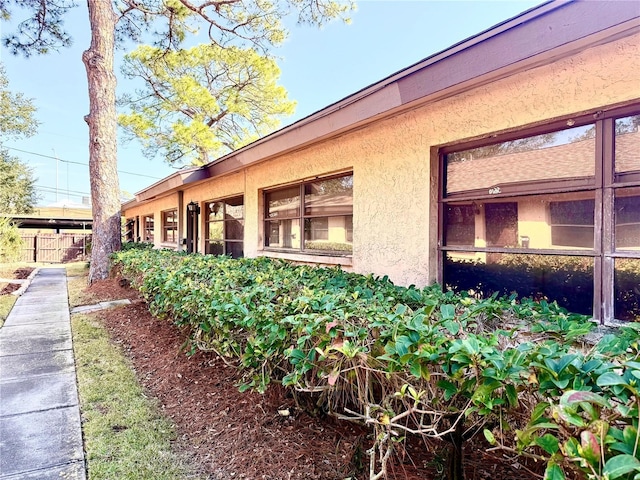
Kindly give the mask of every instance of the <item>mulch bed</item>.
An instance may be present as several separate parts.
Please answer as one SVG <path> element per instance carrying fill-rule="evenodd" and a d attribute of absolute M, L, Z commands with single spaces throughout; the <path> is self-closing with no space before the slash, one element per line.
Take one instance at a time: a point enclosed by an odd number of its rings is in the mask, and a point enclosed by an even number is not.
<path fill-rule="evenodd" d="M 240 379 L 236 369 L 227 365 L 214 354 L 200 352 L 190 357 L 181 349 L 185 334 L 168 321 L 156 319 L 149 314 L 147 307 L 125 282 L 110 279 L 94 283 L 88 290 L 103 300 L 128 298 L 134 301 L 131 305 L 97 312 L 115 342 L 121 345 L 133 364 L 139 379 L 149 394 L 158 399 L 161 411 L 175 423 L 178 435 L 176 446 L 192 459 L 205 475 L 212 479 L 269 479 L 342 480 L 348 478 L 363 480 L 368 478 L 368 457 L 365 452 L 371 443 L 370 431 L 359 425 L 325 416 L 313 417 L 298 408 L 289 391 L 274 383 L 264 395 L 250 392 L 240 393 L 237 386 Z M 442 479 L 446 453 L 445 445 L 427 445 L 418 440 L 402 444 L 403 451 L 396 460 L 389 480 Z M 532 472 L 516 464 L 516 468 L 485 453 L 482 446 L 470 444 L 466 456 L 465 470 L 468 480 L 492 479 L 537 478 Z M 289 415 L 278 413 L 287 410 Z"/>
<path fill-rule="evenodd" d="M 35 268 L 25 267 L 17 269 L 12 272 L 11 278 L 19 280 L 26 279 L 31 273 Z M 18 290 L 21 286 L 21 284 L 15 283 L 9 283 L 0 290 L 0 295 L 8 295 Z"/>

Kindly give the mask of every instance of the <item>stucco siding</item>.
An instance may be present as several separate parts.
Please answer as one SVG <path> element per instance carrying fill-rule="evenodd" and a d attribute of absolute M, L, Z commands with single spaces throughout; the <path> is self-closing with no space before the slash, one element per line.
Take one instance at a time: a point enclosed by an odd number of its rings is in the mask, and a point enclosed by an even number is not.
<path fill-rule="evenodd" d="M 197 252 L 205 252 L 205 242 L 206 224 L 208 217 L 205 202 L 220 200 L 226 198 L 245 194 L 245 172 L 238 172 L 236 173 L 227 175 L 200 183 L 191 187 L 185 188 L 184 193 L 184 201 L 185 205 L 193 200 L 201 206 L 201 214 L 199 218 Z M 187 230 L 186 221 L 181 226 L 181 235 L 184 239 L 187 235 L 186 228 Z"/>
<path fill-rule="evenodd" d="M 640 99 L 640 34 L 592 48 L 573 56 L 515 75 L 436 103 L 428 108 L 416 110 L 417 122 L 427 128 L 425 133 L 434 145 L 442 145 L 474 138 L 590 111 Z"/>
<path fill-rule="evenodd" d="M 587 112 L 594 112 L 614 106 L 640 101 L 640 34 L 588 49 L 549 64 L 516 74 L 448 98 L 418 106 L 414 105 L 411 110 L 370 124 L 288 154 L 246 167 L 240 172 L 209 180 L 184 189 L 183 200 L 201 202 L 244 193 L 244 253 L 249 257 L 268 253 L 263 250 L 263 190 L 341 172 L 353 172 L 353 256 L 343 264 L 357 272 L 389 276 L 395 283 L 425 285 L 436 279 L 436 204 L 438 185 L 430 165 L 437 165 L 438 147 L 489 136 Z M 126 218 L 156 212 L 156 245 L 159 241 L 160 211 L 178 206 L 178 195 L 170 195 L 124 211 Z M 272 253 L 293 260 L 314 259 L 297 254 Z M 203 228 L 200 229 L 199 252 L 203 247 Z M 530 222 L 540 221 L 532 211 Z M 201 227 L 206 215 L 203 211 Z"/>

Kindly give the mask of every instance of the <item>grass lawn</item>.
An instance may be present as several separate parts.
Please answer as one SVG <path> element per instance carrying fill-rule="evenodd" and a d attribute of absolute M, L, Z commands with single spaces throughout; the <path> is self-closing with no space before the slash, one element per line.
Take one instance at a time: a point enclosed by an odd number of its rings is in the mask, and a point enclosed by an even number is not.
<path fill-rule="evenodd" d="M 97 303 L 101 300 L 94 295 L 85 291 L 87 284 L 87 277 L 68 277 L 67 282 L 69 302 L 70 308 L 72 308 L 83 305 L 89 305 Z"/>
<path fill-rule="evenodd" d="M 0 295 L 0 327 L 2 327 L 8 315 L 17 299 L 16 295 Z M 14 275 L 14 271 L 20 268 L 27 267 L 31 267 L 31 265 L 26 263 L 0 263 L 0 278 L 11 279 Z M 0 291 L 9 284 L 0 282 Z"/>
<path fill-rule="evenodd" d="M 67 268 L 67 284 L 70 308 L 71 308 L 83 305 L 88 305 L 96 303 L 100 300 L 85 290 L 87 286 L 88 265 L 85 261 L 77 264 L 70 264 Z"/>
<path fill-rule="evenodd" d="M 13 273 L 16 269 L 17 268 L 13 266 L 17 264 L 11 263 L 0 263 L 0 278 L 11 278 L 13 277 Z"/>
<path fill-rule="evenodd" d="M 73 345 L 77 371 L 79 393 L 89 480 L 97 480 L 122 478 L 142 480 L 169 480 L 194 479 L 199 477 L 191 473 L 188 463 L 170 448 L 176 436 L 171 423 L 161 416 L 155 402 L 144 394 L 129 363 L 119 347 L 112 343 L 107 332 L 95 315 L 76 314 L 72 316 Z M 69 283 L 70 295 L 83 300 L 81 289 L 86 285 L 86 275 L 78 279 L 72 278 Z"/>
<path fill-rule="evenodd" d="M 8 315 L 17 299 L 17 297 L 13 295 L 2 295 L 0 298 L 0 327 L 2 327 Z M 5 284 L 0 283 L 0 289 L 4 288 Z"/>

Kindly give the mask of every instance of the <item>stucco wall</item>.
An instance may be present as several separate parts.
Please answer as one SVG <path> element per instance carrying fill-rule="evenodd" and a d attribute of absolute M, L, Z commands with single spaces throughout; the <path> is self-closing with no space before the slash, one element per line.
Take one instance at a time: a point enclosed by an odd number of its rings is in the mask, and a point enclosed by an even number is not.
<path fill-rule="evenodd" d="M 215 201 L 234 196 L 243 195 L 245 191 L 245 172 L 238 172 L 195 185 L 184 190 L 184 203 L 186 204 L 192 201 L 198 202 L 201 207 L 201 212 L 199 224 L 198 252 L 204 252 L 205 224 L 208 218 L 208 214 L 205 210 L 204 202 Z M 183 238 L 186 237 L 186 223 L 183 223 L 181 234 Z M 246 213 L 245 209 L 245 218 L 247 218 Z"/>
<path fill-rule="evenodd" d="M 161 211 L 178 208 L 178 193 L 172 193 L 172 194 L 162 197 L 151 202 L 136 206 L 128 209 L 123 212 L 123 217 L 127 219 L 139 217 L 140 223 L 139 227 L 140 229 L 139 235 L 142 235 L 144 227 L 143 223 L 145 215 L 154 215 L 154 245 L 157 247 L 177 247 L 177 244 L 166 244 L 162 242 L 162 238 Z"/>
<path fill-rule="evenodd" d="M 640 34 L 613 43 L 589 49 L 571 57 L 515 75 L 451 98 L 427 105 L 354 134 L 352 142 L 361 146 L 359 158 L 364 160 L 355 167 L 354 216 L 354 267 L 356 271 L 371 271 L 377 274 L 387 274 L 398 283 L 423 285 L 432 281 L 436 273 L 435 259 L 430 265 L 426 249 L 437 241 L 437 232 L 429 231 L 429 211 L 433 216 L 435 209 L 428 206 L 429 189 L 438 187 L 430 184 L 428 173 L 429 153 L 433 148 L 503 131 L 532 125 L 543 121 L 640 99 Z"/>
<path fill-rule="evenodd" d="M 437 239 L 434 198 L 437 198 L 437 186 L 430 170 L 439 147 L 503 131 L 516 129 L 557 118 L 640 100 L 640 34 L 608 44 L 595 47 L 547 65 L 523 72 L 450 98 L 425 105 L 350 133 L 248 168 L 240 173 L 219 178 L 185 191 L 184 202 L 216 199 L 245 192 L 245 256 L 262 255 L 262 189 L 340 172 L 353 171 L 353 249 L 352 268 L 357 272 L 387 275 L 396 283 L 424 285 L 436 279 L 436 263 L 433 257 Z M 153 208 L 157 212 L 170 206 L 171 198 L 156 201 Z M 150 212 L 150 206 L 139 207 L 140 215 Z M 155 218 L 159 228 L 159 212 Z"/>

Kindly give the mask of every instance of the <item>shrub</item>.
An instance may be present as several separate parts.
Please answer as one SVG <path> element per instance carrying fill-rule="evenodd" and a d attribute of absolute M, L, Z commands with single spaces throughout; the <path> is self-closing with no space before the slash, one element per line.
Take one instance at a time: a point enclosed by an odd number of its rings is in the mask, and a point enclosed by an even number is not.
<path fill-rule="evenodd" d="M 0 262 L 13 262 L 19 260 L 23 246 L 23 242 L 18 229 L 18 226 L 6 217 L 0 217 Z"/>
<path fill-rule="evenodd" d="M 198 349 L 214 351 L 243 370 L 245 379 L 239 388 L 264 391 L 272 381 L 279 381 L 304 397 L 309 405 L 339 417 L 366 423 L 374 429 L 376 442 L 370 452 L 370 478 L 382 478 L 395 445 L 405 434 L 444 439 L 452 443 L 451 479 L 462 479 L 462 443 L 481 432 L 494 449 L 529 456 L 547 463 L 547 479 L 562 479 L 570 470 L 579 470 L 592 478 L 632 478 L 637 466 L 638 398 L 634 379 L 639 377 L 637 330 L 631 324 L 619 335 L 606 337 L 590 351 L 575 343 L 594 326 L 586 317 L 569 313 L 554 303 L 509 297 L 474 298 L 464 293 L 444 292 L 436 285 L 421 288 L 396 286 L 387 279 L 344 272 L 337 268 L 298 266 L 270 258 L 236 259 L 151 250 L 116 253 L 115 260 L 147 299 L 152 312 L 187 328 L 190 334 L 185 346 L 193 353 Z M 613 373 L 624 380 L 614 384 Z"/>
<path fill-rule="evenodd" d="M 124 251 L 131 250 L 142 250 L 151 249 L 155 248 L 153 243 L 145 242 L 123 242 L 122 245 L 121 249 Z"/>

